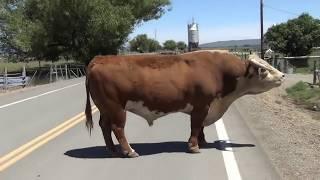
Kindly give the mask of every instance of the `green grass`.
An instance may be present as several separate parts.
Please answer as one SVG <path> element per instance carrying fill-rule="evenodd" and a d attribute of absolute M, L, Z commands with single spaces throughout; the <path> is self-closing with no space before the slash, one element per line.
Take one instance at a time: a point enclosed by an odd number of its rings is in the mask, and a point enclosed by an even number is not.
<path fill-rule="evenodd" d="M 320 88 L 318 87 L 313 87 L 313 88 L 307 84 L 301 81 L 289 88 L 286 89 L 286 91 L 289 97 L 293 99 L 297 104 L 306 106 L 309 109 L 311 109 L 316 105 L 320 107 Z"/>
<path fill-rule="evenodd" d="M 295 68 L 294 73 L 305 74 L 309 74 L 313 73 L 313 69 L 310 68 L 312 67 L 302 67 L 300 68 Z"/>
<path fill-rule="evenodd" d="M 8 73 L 13 72 L 18 72 L 22 71 L 23 66 L 25 65 L 27 69 L 30 68 L 35 68 L 39 67 L 39 61 L 31 61 L 27 63 L 23 62 L 6 62 L 0 61 L 0 73 L 3 73 L 6 66 L 7 68 Z M 41 67 L 43 67 L 50 66 L 52 63 L 48 61 L 40 61 Z M 54 63 L 55 64 L 59 65 L 62 64 L 66 64 L 67 62 L 68 61 L 61 60 Z M 70 61 L 69 59 L 68 63 L 72 63 L 76 61 Z"/>

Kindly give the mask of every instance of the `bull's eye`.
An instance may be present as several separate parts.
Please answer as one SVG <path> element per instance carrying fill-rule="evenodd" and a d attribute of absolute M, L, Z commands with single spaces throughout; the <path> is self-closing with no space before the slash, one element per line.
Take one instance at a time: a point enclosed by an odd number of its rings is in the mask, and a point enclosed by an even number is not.
<path fill-rule="evenodd" d="M 262 73 L 264 73 L 268 70 L 261 68 L 259 68 L 259 72 Z"/>
<path fill-rule="evenodd" d="M 259 68 L 258 71 L 260 79 L 262 79 L 266 78 L 268 74 L 267 70 L 263 68 Z"/>

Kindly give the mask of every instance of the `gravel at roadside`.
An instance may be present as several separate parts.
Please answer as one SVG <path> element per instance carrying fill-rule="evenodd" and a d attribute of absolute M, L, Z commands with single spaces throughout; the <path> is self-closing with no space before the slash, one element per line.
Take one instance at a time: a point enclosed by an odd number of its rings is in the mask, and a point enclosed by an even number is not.
<path fill-rule="evenodd" d="M 314 112 L 298 107 L 285 97 L 286 95 L 285 88 L 291 86 L 300 80 L 310 82 L 312 82 L 312 76 L 308 75 L 288 75 L 287 79 L 283 85 L 268 92 L 258 95 L 243 97 L 237 101 L 235 103 L 243 114 L 250 129 L 255 135 L 276 169 L 283 179 L 320 179 L 320 112 Z"/>

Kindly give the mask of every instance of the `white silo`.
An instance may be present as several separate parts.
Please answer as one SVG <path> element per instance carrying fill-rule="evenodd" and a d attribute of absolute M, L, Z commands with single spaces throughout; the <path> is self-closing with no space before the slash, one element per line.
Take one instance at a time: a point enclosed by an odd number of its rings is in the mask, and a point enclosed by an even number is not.
<path fill-rule="evenodd" d="M 188 24 L 188 47 L 189 51 L 192 51 L 193 49 L 197 49 L 199 44 L 199 31 L 198 24 L 194 22 L 194 19 L 193 22 L 190 24 Z"/>

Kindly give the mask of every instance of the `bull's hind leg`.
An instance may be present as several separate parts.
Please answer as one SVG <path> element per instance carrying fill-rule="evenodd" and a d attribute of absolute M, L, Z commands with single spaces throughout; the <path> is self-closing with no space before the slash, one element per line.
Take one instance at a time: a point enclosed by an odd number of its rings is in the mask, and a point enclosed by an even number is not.
<path fill-rule="evenodd" d="M 204 147 L 207 143 L 206 139 L 205 141 L 204 127 L 202 125 L 198 138 L 198 142 L 200 147 Z"/>
<path fill-rule="evenodd" d="M 198 139 L 202 131 L 203 134 L 203 130 L 202 125 L 204 120 L 207 115 L 207 108 L 195 108 L 191 114 L 191 134 L 188 143 L 188 149 L 190 153 L 198 153 L 200 152 L 199 148 Z"/>
<path fill-rule="evenodd" d="M 108 150 L 109 149 L 111 151 L 113 155 L 116 154 L 116 149 L 114 143 L 112 139 L 111 130 L 111 122 L 109 120 L 105 115 L 101 114 L 100 117 L 99 124 L 101 128 L 104 138 L 105 143 Z"/>
<path fill-rule="evenodd" d="M 122 149 L 122 153 L 127 157 L 134 158 L 132 157 L 137 157 L 140 155 L 134 151 L 129 144 L 125 136 L 124 128 L 126 123 L 126 113 L 124 109 L 122 108 L 114 108 L 112 112 L 113 112 L 111 118 L 111 124 L 112 130 L 114 133 Z"/>

